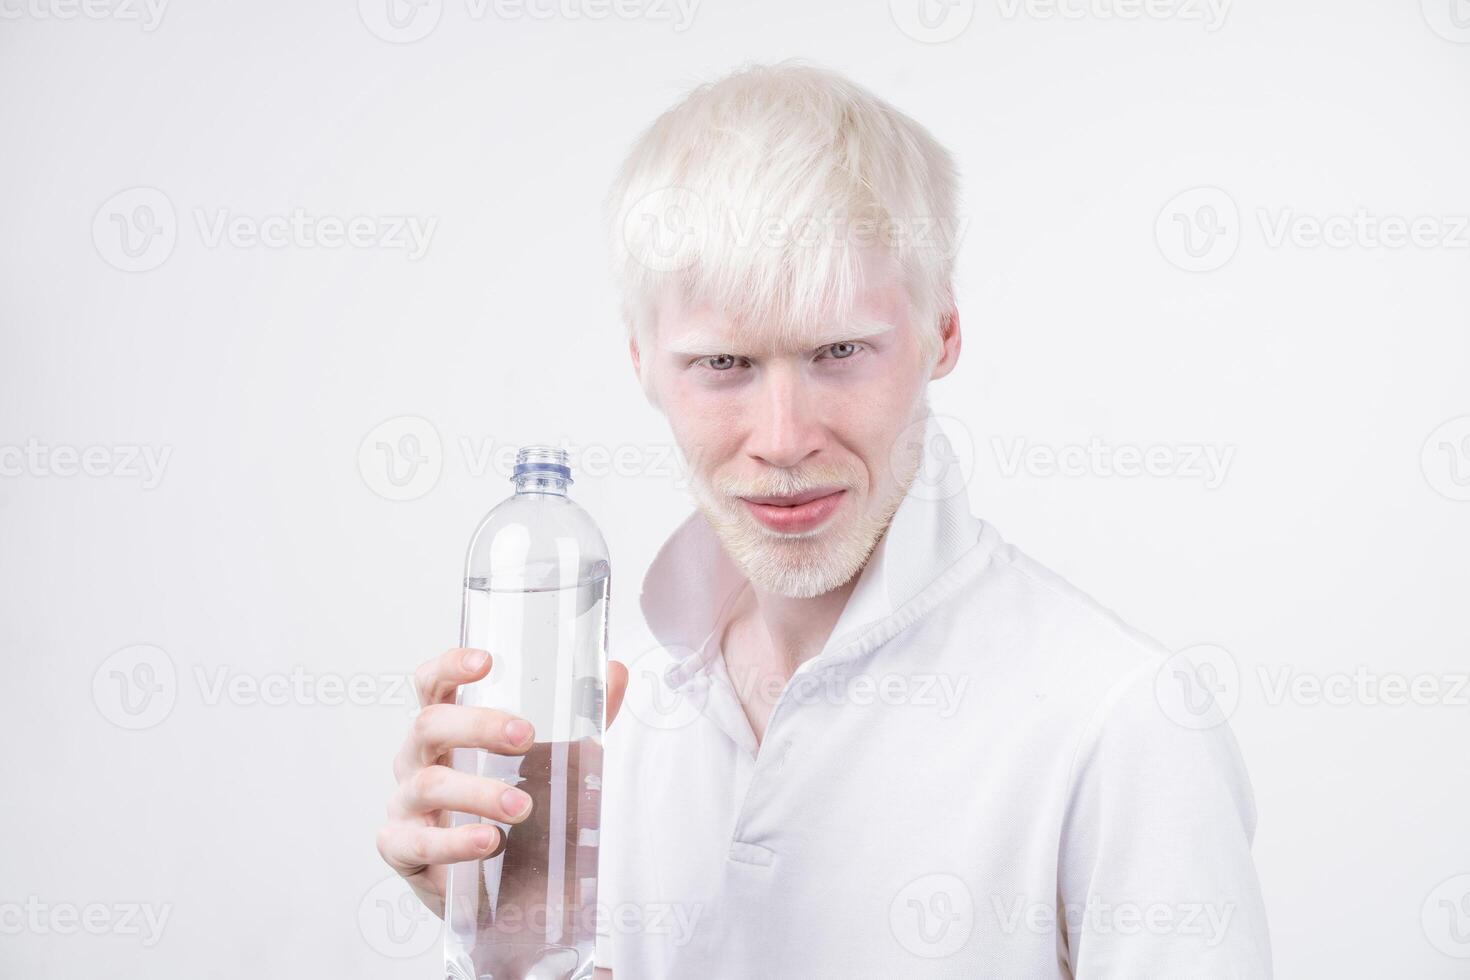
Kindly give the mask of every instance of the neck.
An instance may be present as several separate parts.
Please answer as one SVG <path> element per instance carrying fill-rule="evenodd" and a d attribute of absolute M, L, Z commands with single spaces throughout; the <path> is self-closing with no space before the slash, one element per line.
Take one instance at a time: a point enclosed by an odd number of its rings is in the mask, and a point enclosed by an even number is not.
<path fill-rule="evenodd" d="M 826 643 L 860 575 L 854 575 L 846 584 L 821 595 L 809 598 L 793 598 L 773 593 L 750 584 L 735 617 L 745 628 L 740 632 L 758 648 L 751 651 L 755 659 L 762 661 L 789 678 L 801 664 L 817 655 Z"/>

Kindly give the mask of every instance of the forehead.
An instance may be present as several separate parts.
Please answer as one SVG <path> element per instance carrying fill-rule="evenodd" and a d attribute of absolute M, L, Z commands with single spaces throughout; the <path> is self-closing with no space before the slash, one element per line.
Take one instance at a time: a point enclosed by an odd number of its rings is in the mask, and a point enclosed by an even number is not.
<path fill-rule="evenodd" d="M 657 304 L 656 345 L 662 351 L 681 354 L 732 353 L 746 355 L 802 352 L 834 342 L 862 339 L 908 329 L 910 300 L 896 267 L 880 259 L 867 258 L 862 263 L 862 273 L 844 299 L 803 308 L 801 304 L 773 303 L 767 304 L 751 303 L 747 309 L 731 309 L 725 304 L 682 295 L 674 289 L 663 293 Z"/>

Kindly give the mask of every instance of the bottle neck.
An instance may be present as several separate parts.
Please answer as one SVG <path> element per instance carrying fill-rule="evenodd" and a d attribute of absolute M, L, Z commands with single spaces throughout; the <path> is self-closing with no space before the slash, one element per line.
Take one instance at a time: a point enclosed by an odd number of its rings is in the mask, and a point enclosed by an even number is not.
<path fill-rule="evenodd" d="M 530 472 L 516 476 L 514 480 L 515 491 L 516 495 L 536 493 L 549 494 L 565 497 L 567 492 L 568 481 L 554 474 L 545 472 Z"/>

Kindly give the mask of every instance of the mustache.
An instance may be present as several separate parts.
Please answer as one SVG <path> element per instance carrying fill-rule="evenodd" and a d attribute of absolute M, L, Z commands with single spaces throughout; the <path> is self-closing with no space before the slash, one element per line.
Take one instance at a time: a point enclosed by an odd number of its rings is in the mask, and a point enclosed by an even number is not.
<path fill-rule="evenodd" d="M 823 466 L 796 470 L 773 469 L 757 477 L 745 478 L 726 476 L 712 481 L 711 488 L 728 497 L 778 497 L 791 496 L 820 488 L 837 487 L 854 491 L 862 484 L 849 470 Z"/>

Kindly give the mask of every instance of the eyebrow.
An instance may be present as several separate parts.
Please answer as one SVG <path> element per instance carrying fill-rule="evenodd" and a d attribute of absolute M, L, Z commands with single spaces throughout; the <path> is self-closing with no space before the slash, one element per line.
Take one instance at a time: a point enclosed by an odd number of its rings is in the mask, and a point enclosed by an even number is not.
<path fill-rule="evenodd" d="M 802 339 L 802 343 L 814 349 L 836 343 L 869 339 L 892 331 L 895 324 L 882 320 L 856 316 L 851 322 L 840 327 L 826 328 L 812 337 Z M 697 333 L 663 346 L 667 352 L 678 355 L 707 355 L 715 353 L 734 353 L 731 343 L 725 338 L 717 335 Z"/>

